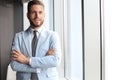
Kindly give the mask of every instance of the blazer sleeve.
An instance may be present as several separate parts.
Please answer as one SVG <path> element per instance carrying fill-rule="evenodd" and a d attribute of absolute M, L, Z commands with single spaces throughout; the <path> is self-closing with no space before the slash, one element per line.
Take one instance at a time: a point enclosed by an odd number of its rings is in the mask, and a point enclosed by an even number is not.
<path fill-rule="evenodd" d="M 31 67 L 30 65 L 23 64 L 13 60 L 11 60 L 10 64 L 12 69 L 15 71 L 24 72 L 36 72 L 36 69 Z M 12 47 L 11 51 L 13 51 L 15 49 L 20 51 L 20 48 L 21 40 L 19 39 L 21 35 L 19 34 L 21 33 L 17 33 L 14 38 L 12 43 Z"/>
<path fill-rule="evenodd" d="M 54 48 L 55 50 L 55 51 L 54 55 L 52 55 L 41 57 L 31 57 L 31 65 L 30 63 L 31 67 L 36 68 L 48 68 L 55 67 L 59 65 L 61 61 L 61 54 L 60 41 L 57 33 L 53 33 L 55 34 L 52 34 L 50 41 L 50 46 L 49 44 L 50 48 Z"/>

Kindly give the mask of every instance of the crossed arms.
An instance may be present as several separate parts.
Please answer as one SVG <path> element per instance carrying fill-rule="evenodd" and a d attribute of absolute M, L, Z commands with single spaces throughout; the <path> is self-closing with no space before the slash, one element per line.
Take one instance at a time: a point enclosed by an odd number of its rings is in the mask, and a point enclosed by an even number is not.
<path fill-rule="evenodd" d="M 19 51 L 14 49 L 12 53 L 11 51 L 11 56 L 12 54 L 11 59 L 12 60 L 19 62 L 23 64 L 29 64 L 30 62 L 30 58 L 29 58 L 25 56 L 20 52 Z M 54 55 L 54 49 L 52 48 L 47 51 L 46 56 L 53 55 Z"/>
<path fill-rule="evenodd" d="M 24 55 L 25 54 L 20 51 L 21 50 L 19 44 L 23 41 L 21 40 L 17 40 L 22 38 L 19 37 L 21 36 L 16 35 L 13 42 L 15 44 L 12 46 L 11 59 L 11 63 L 10 63 L 12 68 L 14 71 L 27 72 L 36 72 L 38 68 L 50 68 L 58 66 L 61 60 L 61 52 L 60 48 L 59 41 L 58 37 L 55 35 L 53 35 L 51 41 L 52 39 L 52 42 L 50 46 L 50 49 L 47 51 L 45 56 L 41 57 L 36 57 L 38 56 L 34 57 L 28 57 Z M 39 54 L 41 54 L 40 52 Z"/>

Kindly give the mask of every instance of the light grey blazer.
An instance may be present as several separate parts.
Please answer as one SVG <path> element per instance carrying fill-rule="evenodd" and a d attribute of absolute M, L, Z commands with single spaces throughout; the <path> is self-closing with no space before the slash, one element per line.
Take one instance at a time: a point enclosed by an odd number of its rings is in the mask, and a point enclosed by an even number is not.
<path fill-rule="evenodd" d="M 16 61 L 11 61 L 10 64 L 13 70 L 16 71 L 16 80 L 29 80 L 31 75 L 31 73 L 37 73 L 37 74 L 39 78 L 39 80 L 58 80 L 58 73 L 56 69 L 56 67 L 60 64 L 61 58 L 61 54 L 60 43 L 59 38 L 56 32 L 50 31 L 44 28 L 42 29 L 38 42 L 36 50 L 36 56 L 34 57 L 32 57 L 31 45 L 30 40 L 29 42 L 31 36 L 30 33 L 30 28 L 29 28 L 25 31 L 24 31 L 17 33 L 16 34 L 13 41 L 12 46 L 12 50 L 15 49 L 19 50 L 22 53 L 26 56 L 31 58 L 31 63 L 30 65 L 22 64 Z M 46 56 L 45 56 L 47 51 L 51 48 L 54 48 L 55 50 L 55 51 L 54 55 Z M 37 71 L 37 69 L 41 70 L 39 74 Z"/>

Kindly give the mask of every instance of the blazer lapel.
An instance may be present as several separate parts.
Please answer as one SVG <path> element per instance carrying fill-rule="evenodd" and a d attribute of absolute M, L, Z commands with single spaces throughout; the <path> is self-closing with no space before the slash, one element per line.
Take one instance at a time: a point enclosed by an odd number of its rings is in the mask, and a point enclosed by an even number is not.
<path fill-rule="evenodd" d="M 28 29 L 24 32 L 23 37 L 23 38 L 25 45 L 27 51 L 29 56 L 32 56 L 31 51 L 31 43 L 30 42 L 31 38 L 29 29 Z"/>
<path fill-rule="evenodd" d="M 47 39 L 45 38 L 47 38 L 46 33 L 46 31 L 43 27 L 43 31 L 42 29 L 40 36 L 38 40 L 37 49 L 36 47 L 36 52 L 40 52 L 39 51 L 44 43 L 44 41 L 45 43 Z M 36 55 L 37 55 L 37 54 L 36 53 Z"/>

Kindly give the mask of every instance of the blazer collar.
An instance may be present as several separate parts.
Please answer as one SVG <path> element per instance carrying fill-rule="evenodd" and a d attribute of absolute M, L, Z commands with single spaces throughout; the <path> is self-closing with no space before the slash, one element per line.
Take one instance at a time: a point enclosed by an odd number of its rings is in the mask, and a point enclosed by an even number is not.
<path fill-rule="evenodd" d="M 26 31 L 25 30 L 23 34 L 23 38 L 25 45 L 26 49 L 29 55 L 32 56 L 31 45 L 30 41 L 31 37 L 30 32 L 30 26 Z"/>
<path fill-rule="evenodd" d="M 40 49 L 46 40 L 47 36 L 47 34 L 45 33 L 47 33 L 45 29 L 46 28 L 43 28 L 39 37 L 37 46 L 36 51 L 37 53 L 37 50 L 41 50 Z"/>
<path fill-rule="evenodd" d="M 29 28 L 24 32 L 23 37 L 23 38 L 25 45 L 25 46 L 29 55 L 32 56 L 31 44 L 30 41 L 31 37 L 30 32 L 30 28 Z M 48 34 L 47 33 L 45 28 L 42 28 L 41 32 L 39 37 L 37 46 L 36 51 L 37 53 L 37 50 L 41 50 L 40 49 L 46 40 Z"/>

